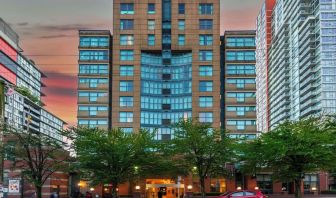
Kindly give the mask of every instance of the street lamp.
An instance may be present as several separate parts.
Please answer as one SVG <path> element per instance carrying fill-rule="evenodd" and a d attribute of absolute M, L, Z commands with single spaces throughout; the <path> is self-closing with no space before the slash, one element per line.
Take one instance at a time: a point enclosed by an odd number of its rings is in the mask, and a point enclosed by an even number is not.
<path fill-rule="evenodd" d="M 238 191 L 242 190 L 242 187 L 238 186 L 237 189 Z"/>
<path fill-rule="evenodd" d="M 187 187 L 188 191 L 191 191 L 193 187 L 191 186 L 193 185 L 188 185 Z"/>
<path fill-rule="evenodd" d="M 138 185 L 136 185 L 135 188 L 138 192 L 140 190 L 140 186 Z"/>

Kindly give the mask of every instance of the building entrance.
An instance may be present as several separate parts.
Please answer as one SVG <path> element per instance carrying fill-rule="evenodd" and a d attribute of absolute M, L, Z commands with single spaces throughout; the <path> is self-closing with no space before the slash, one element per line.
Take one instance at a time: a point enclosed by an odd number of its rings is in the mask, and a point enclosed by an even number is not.
<path fill-rule="evenodd" d="M 184 185 L 183 183 L 168 179 L 146 179 L 146 198 L 182 198 L 184 194 Z"/>

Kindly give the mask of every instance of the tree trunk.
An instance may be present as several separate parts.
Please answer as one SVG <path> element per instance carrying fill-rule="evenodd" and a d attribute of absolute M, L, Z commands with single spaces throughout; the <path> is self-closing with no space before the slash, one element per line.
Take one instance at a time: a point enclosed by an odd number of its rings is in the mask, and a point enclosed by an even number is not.
<path fill-rule="evenodd" d="M 112 189 L 112 193 L 111 191 L 112 197 L 113 198 L 117 198 L 118 196 L 117 192 L 118 194 L 117 189 L 117 185 L 114 185 L 113 183 Z"/>
<path fill-rule="evenodd" d="M 42 186 L 35 186 L 36 192 L 36 198 L 42 198 Z"/>
<path fill-rule="evenodd" d="M 200 177 L 201 191 L 201 197 L 204 198 L 205 198 L 205 177 L 203 176 Z"/>
<path fill-rule="evenodd" d="M 295 198 L 302 198 L 301 185 L 302 180 L 303 179 L 299 178 L 294 180 L 295 190 Z"/>

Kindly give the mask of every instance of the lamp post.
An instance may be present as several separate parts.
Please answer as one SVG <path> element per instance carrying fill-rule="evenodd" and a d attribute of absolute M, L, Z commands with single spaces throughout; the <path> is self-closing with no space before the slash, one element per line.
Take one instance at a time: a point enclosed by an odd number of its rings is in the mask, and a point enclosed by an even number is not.
<path fill-rule="evenodd" d="M 186 194 L 187 198 L 191 198 L 193 193 L 192 191 L 193 187 L 193 186 L 189 184 L 187 187 L 187 191 Z"/>
<path fill-rule="evenodd" d="M 81 189 L 82 183 L 80 182 L 76 185 L 78 185 L 79 196 L 81 193 Z"/>
<path fill-rule="evenodd" d="M 317 187 L 312 187 L 311 190 L 312 191 L 314 195 L 318 195 Z"/>

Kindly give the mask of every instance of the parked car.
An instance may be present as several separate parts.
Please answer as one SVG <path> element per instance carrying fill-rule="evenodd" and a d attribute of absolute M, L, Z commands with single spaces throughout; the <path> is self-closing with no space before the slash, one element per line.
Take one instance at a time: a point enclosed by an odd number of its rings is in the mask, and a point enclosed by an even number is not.
<path fill-rule="evenodd" d="M 258 191 L 239 191 L 231 192 L 227 192 L 217 197 L 220 198 L 266 198 L 266 197 L 261 191 L 257 190 Z"/>

